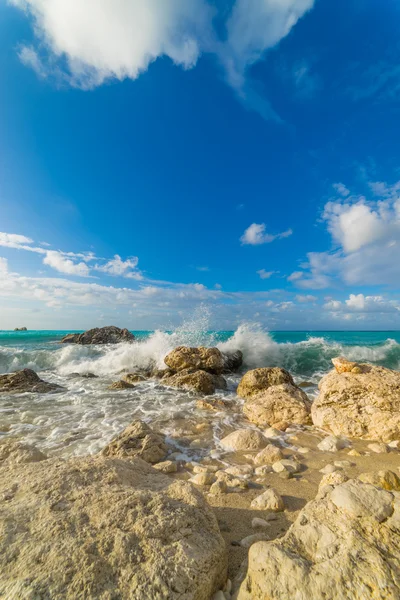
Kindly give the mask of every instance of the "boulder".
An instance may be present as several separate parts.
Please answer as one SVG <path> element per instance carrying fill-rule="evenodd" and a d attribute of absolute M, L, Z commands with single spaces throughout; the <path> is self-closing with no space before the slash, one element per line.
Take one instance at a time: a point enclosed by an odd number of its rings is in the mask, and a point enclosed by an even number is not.
<path fill-rule="evenodd" d="M 311 424 L 310 411 L 311 404 L 306 394 L 299 388 L 289 383 L 284 383 L 271 386 L 263 392 L 250 396 L 250 399 L 246 401 L 243 407 L 243 412 L 250 421 L 260 426 L 270 426 L 279 429 L 284 429 L 291 424 L 299 424 L 304 425 Z"/>
<path fill-rule="evenodd" d="M 233 432 L 228 435 L 219 442 L 223 449 L 230 451 L 240 451 L 259 450 L 263 448 L 267 445 L 267 440 L 260 431 L 248 428 L 246 429 L 240 429 Z"/>
<path fill-rule="evenodd" d="M 400 372 L 378 366 L 366 365 L 361 365 L 362 373 L 347 372 L 337 373 L 335 369 L 323 377 L 319 385 L 320 392 L 312 406 L 312 418 L 315 425 L 336 435 L 342 434 L 351 437 L 387 441 L 400 439 Z"/>
<path fill-rule="evenodd" d="M 11 489 L 17 488 L 17 493 L 0 503 L 0 597 L 18 600 L 48 599 L 55 600 L 145 600 L 209 600 L 213 593 L 222 587 L 226 579 L 226 550 L 215 516 L 201 494 L 186 482 L 172 480 L 139 459 L 128 461 L 97 456 L 69 460 L 51 459 L 32 464 L 0 468 L 0 498 Z"/>
<path fill-rule="evenodd" d="M 236 350 L 236 351 L 228 353 L 223 353 L 223 372 L 226 373 L 235 372 L 239 370 L 243 363 L 243 354 L 240 350 Z"/>
<path fill-rule="evenodd" d="M 180 346 L 171 351 L 164 359 L 165 364 L 171 369 L 178 372 L 188 369 L 195 369 L 205 371 L 214 374 L 221 374 L 224 369 L 224 358 L 221 352 L 216 348 L 211 348 L 201 347 L 195 348 Z"/>
<path fill-rule="evenodd" d="M 133 334 L 127 329 L 123 329 L 113 326 L 107 326 L 105 327 L 91 329 L 83 333 L 68 334 L 61 339 L 59 343 L 72 343 L 85 345 L 100 344 L 116 344 L 122 342 L 131 342 L 135 339 Z"/>
<path fill-rule="evenodd" d="M 260 495 L 255 498 L 251 503 L 251 508 L 259 510 L 268 510 L 274 512 L 282 512 L 285 508 L 283 500 L 278 492 L 271 487 L 264 492 Z"/>
<path fill-rule="evenodd" d="M 237 600 L 286 600 L 291 597 L 300 600 L 318 599 L 333 600 L 357 600 L 364 599 L 385 600 L 397 600 L 399 596 L 400 574 L 400 497 L 396 492 L 391 493 L 358 481 L 350 480 L 334 487 L 326 486 L 314 501 L 307 504 L 283 538 L 268 542 L 260 542 L 250 547 L 247 574 L 238 593 Z"/>
<path fill-rule="evenodd" d="M 288 371 L 279 367 L 270 367 L 268 368 L 260 368 L 249 371 L 242 377 L 237 389 L 237 395 L 245 399 L 248 399 L 265 392 L 272 386 L 286 384 L 295 385 L 293 379 Z"/>
<path fill-rule="evenodd" d="M 226 389 L 226 380 L 221 376 L 217 376 L 203 370 L 185 369 L 171 376 L 162 378 L 162 383 L 168 386 L 190 390 L 207 395 L 214 394 L 217 388 L 222 389 Z"/>
<path fill-rule="evenodd" d="M 400 479 L 397 474 L 392 471 L 388 470 L 382 470 L 377 472 L 369 472 L 360 474 L 358 477 L 359 480 L 365 483 L 369 483 L 377 487 L 387 490 L 391 490 L 400 491 Z"/>
<path fill-rule="evenodd" d="M 110 390 L 122 390 L 131 389 L 135 386 L 134 385 L 123 380 L 119 380 L 119 381 L 114 382 L 107 388 Z"/>
<path fill-rule="evenodd" d="M 137 373 L 128 373 L 122 376 L 122 381 L 123 381 L 132 385 L 138 383 L 142 382 L 146 380 L 143 376 Z"/>
<path fill-rule="evenodd" d="M 60 392 L 64 390 L 64 388 L 56 384 L 49 383 L 44 381 L 31 369 L 24 369 L 22 370 L 0 376 L 0 393 L 14 394 L 29 392 L 41 393 Z"/>
<path fill-rule="evenodd" d="M 353 372 L 356 373 L 360 371 L 360 366 L 357 362 L 352 362 L 342 357 L 338 357 L 331 359 L 337 373 Z"/>
<path fill-rule="evenodd" d="M 104 456 L 131 459 L 138 457 L 149 463 L 157 463 L 161 461 L 166 457 L 167 451 L 167 446 L 162 435 L 156 433 L 144 422 L 139 420 L 132 423 L 107 445 L 100 453 Z"/>
<path fill-rule="evenodd" d="M 271 465 L 276 462 L 284 458 L 282 451 L 276 446 L 272 444 L 268 444 L 265 448 L 258 453 L 254 458 L 254 463 L 257 465 Z"/>

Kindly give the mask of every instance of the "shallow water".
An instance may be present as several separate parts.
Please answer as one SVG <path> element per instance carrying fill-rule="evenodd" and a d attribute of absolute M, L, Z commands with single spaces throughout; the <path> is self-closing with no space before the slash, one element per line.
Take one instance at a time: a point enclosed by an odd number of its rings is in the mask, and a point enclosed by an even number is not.
<path fill-rule="evenodd" d="M 36 370 L 43 379 L 63 385 L 65 391 L 58 394 L 26 394 L 0 397 L 0 436 L 13 436 L 36 445 L 47 453 L 65 456 L 97 452 L 132 420 L 139 418 L 155 425 L 173 440 L 178 451 L 195 458 L 214 446 L 227 429 L 237 426 L 241 421 L 239 406 L 241 402 L 236 396 L 235 391 L 240 375 L 228 377 L 228 390 L 217 394 L 234 401 L 234 409 L 213 413 L 195 409 L 198 395 L 165 387 L 154 381 L 143 382 L 130 391 L 110 391 L 106 388 L 124 372 L 164 365 L 163 359 L 170 350 L 180 345 L 200 346 L 217 346 L 223 351 L 239 349 L 244 353 L 244 371 L 251 368 L 277 365 L 287 368 L 310 396 L 315 395 L 317 382 L 331 367 L 331 357 L 342 355 L 355 361 L 367 361 L 400 370 L 400 332 L 267 332 L 257 324 L 243 324 L 235 331 L 208 331 L 206 321 L 193 321 L 171 332 L 134 332 L 136 339 L 135 343 L 110 346 L 60 346 L 59 341 L 66 332 L 56 331 L 0 332 L 0 374 L 27 367 Z M 98 377 L 89 379 L 81 376 L 92 372 Z M 196 435 L 196 427 L 203 427 L 201 438 Z"/>

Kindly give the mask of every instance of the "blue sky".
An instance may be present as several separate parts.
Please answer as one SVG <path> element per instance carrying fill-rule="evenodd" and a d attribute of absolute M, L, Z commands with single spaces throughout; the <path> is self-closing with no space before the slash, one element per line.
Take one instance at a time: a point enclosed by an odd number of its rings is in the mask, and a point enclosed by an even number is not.
<path fill-rule="evenodd" d="M 272 329 L 392 329 L 400 326 L 400 162 L 400 44 L 398 40 L 400 6 L 396 0 L 255 0 L 250 4 L 244 0 L 86 0 L 11 0 L 0 6 L 0 328 L 85 328 L 110 323 L 137 329 L 168 328 L 189 319 L 199 305 L 208 307 L 212 328 L 230 329 L 245 321 L 257 321 Z"/>

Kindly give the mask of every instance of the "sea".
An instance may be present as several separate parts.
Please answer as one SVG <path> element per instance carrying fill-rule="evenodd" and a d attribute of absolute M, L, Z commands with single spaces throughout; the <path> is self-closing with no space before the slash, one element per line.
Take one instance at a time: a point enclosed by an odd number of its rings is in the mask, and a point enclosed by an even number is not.
<path fill-rule="evenodd" d="M 66 457 L 96 453 L 133 420 L 140 419 L 154 425 L 170 439 L 185 459 L 196 460 L 218 445 L 218 441 L 228 428 L 239 427 L 243 421 L 240 409 L 241 402 L 235 392 L 242 373 L 255 367 L 280 366 L 290 371 L 296 381 L 312 399 L 318 393 L 318 382 L 332 367 L 331 359 L 336 356 L 343 356 L 351 360 L 372 363 L 400 371 L 400 331 L 267 331 L 260 324 L 244 323 L 234 331 L 209 331 L 206 323 L 193 321 L 171 331 L 133 331 L 135 339 L 134 343 L 99 346 L 61 345 L 60 340 L 68 331 L 32 331 L 22 332 L 0 331 L 0 374 L 26 368 L 34 369 L 42 379 L 62 385 L 65 391 L 55 394 L 38 394 L 0 395 L 0 438 L 11 438 L 35 445 L 49 455 Z M 228 389 L 215 394 L 233 402 L 236 410 L 207 412 L 197 409 L 195 401 L 200 397 L 193 393 L 166 387 L 154 380 L 149 380 L 123 391 L 109 391 L 109 385 L 120 378 L 123 373 L 164 366 L 164 357 L 174 348 L 181 345 L 192 346 L 217 346 L 221 351 L 242 350 L 244 358 L 242 372 L 227 377 Z M 198 448 L 192 435 L 190 444 L 185 443 L 185 432 L 189 426 L 193 428 L 206 420 L 210 430 L 208 449 L 202 441 Z M 97 377 L 87 377 L 88 373 Z"/>

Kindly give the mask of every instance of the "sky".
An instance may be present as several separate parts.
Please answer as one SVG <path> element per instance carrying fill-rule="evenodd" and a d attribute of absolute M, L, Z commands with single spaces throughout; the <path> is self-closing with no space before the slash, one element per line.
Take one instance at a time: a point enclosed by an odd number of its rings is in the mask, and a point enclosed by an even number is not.
<path fill-rule="evenodd" d="M 245 322 L 258 322 L 272 330 L 387 330 L 400 328 L 400 3 L 393 0 L 189 0 L 0 0 L 0 329 L 83 329 L 110 324 L 133 329 L 170 329 L 206 311 L 211 329 L 230 330 Z"/>

